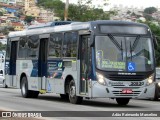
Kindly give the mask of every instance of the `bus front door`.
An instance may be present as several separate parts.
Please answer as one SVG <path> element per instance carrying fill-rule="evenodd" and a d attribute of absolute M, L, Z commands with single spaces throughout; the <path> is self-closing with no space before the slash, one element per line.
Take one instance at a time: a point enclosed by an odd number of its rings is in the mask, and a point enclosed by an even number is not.
<path fill-rule="evenodd" d="M 79 50 L 80 62 L 80 94 L 87 94 L 88 92 L 88 82 L 89 76 L 88 72 L 89 74 L 89 69 L 90 65 L 89 60 L 90 55 L 88 54 L 90 53 L 89 50 L 90 50 L 89 48 L 89 44 L 90 36 L 86 35 L 85 36 L 81 36 L 80 40 L 79 44 L 80 42 L 80 50 L 79 48 L 80 52 Z"/>
<path fill-rule="evenodd" d="M 9 60 L 10 64 L 10 71 L 9 69 L 10 73 L 9 71 L 10 77 L 9 86 L 16 87 L 17 82 L 16 79 L 16 66 L 17 52 L 18 41 L 12 41 L 11 44 L 11 48 L 10 61 Z"/>
<path fill-rule="evenodd" d="M 48 38 L 44 38 L 40 39 L 40 44 L 39 53 L 38 68 L 38 76 L 40 77 L 41 83 L 41 90 L 46 90 L 47 78 L 47 54 L 48 42 Z"/>

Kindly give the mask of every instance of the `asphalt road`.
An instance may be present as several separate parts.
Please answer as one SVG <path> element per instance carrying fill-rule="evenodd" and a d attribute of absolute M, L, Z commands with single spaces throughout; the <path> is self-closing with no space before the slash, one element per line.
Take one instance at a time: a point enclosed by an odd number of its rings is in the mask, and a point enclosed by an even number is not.
<path fill-rule="evenodd" d="M 102 112 L 105 111 L 111 111 L 115 114 L 115 111 L 125 111 L 125 113 L 128 111 L 159 111 L 158 113 L 160 114 L 160 99 L 159 101 L 141 100 L 131 100 L 129 104 L 126 106 L 118 106 L 115 100 L 104 98 L 90 100 L 84 99 L 83 103 L 80 105 L 76 105 L 72 104 L 65 100 L 63 100 L 58 96 L 60 95 L 52 94 L 40 94 L 38 98 L 35 99 L 31 98 L 23 98 L 22 99 L 21 94 L 19 89 L 7 88 L 0 88 L 0 110 L 5 111 L 62 111 L 63 115 L 70 114 L 68 111 L 73 111 L 72 116 L 77 116 L 76 115 L 75 111 L 79 111 L 83 112 L 88 117 L 63 117 L 65 116 L 60 117 L 48 118 L 42 118 L 51 120 L 54 119 L 59 120 L 63 119 L 72 120 L 78 119 L 76 120 L 95 120 L 99 119 L 110 120 L 114 119 L 117 120 L 131 120 L 137 120 L 137 117 L 117 117 L 119 116 L 111 117 L 98 117 L 98 116 L 107 114 L 107 112 Z M 156 120 L 160 119 L 159 117 L 138 117 L 138 119 L 147 120 Z M 92 115 L 96 116 L 97 114 L 97 117 L 91 117 Z M 93 112 L 86 112 L 88 111 L 95 111 Z M 60 116 L 62 114 L 59 112 Z M 81 114 L 80 112 L 78 113 Z M 55 113 L 50 113 L 53 114 Z"/>

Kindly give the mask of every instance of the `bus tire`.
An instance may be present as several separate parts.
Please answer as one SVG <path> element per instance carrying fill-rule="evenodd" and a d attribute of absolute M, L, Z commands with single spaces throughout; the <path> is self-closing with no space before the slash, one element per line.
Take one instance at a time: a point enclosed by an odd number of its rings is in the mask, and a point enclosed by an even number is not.
<path fill-rule="evenodd" d="M 22 77 L 21 86 L 21 91 L 22 97 L 27 98 L 33 97 L 32 96 L 31 90 L 30 92 L 28 89 L 28 84 L 27 79 L 24 75 L 24 77 Z"/>
<path fill-rule="evenodd" d="M 71 80 L 69 84 L 69 99 L 70 103 L 75 104 L 81 104 L 83 99 L 83 97 L 76 96 L 76 88 L 74 80 Z"/>
<path fill-rule="evenodd" d="M 129 103 L 130 99 L 131 98 L 116 98 L 116 103 L 117 101 L 118 105 L 127 105 Z"/>
<path fill-rule="evenodd" d="M 159 96 L 159 92 L 157 84 L 155 84 L 155 91 L 154 98 L 150 100 L 157 101 L 158 101 Z"/>
<path fill-rule="evenodd" d="M 7 86 L 5 83 L 4 88 L 8 88 L 8 84 Z"/>
<path fill-rule="evenodd" d="M 60 94 L 61 99 L 68 100 L 69 98 L 68 94 Z"/>
<path fill-rule="evenodd" d="M 33 98 L 37 98 L 39 94 L 39 91 L 30 91 L 32 94 L 31 98 L 32 97 Z"/>
<path fill-rule="evenodd" d="M 7 86 L 4 79 L 3 81 L 3 88 L 8 88 L 8 84 Z"/>

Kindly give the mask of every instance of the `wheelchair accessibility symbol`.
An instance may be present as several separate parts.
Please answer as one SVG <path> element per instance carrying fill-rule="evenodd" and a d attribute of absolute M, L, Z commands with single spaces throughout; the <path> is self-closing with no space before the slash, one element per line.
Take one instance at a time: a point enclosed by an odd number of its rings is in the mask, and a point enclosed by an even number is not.
<path fill-rule="evenodd" d="M 129 62 L 128 65 L 128 71 L 135 71 L 135 63 L 131 62 Z"/>

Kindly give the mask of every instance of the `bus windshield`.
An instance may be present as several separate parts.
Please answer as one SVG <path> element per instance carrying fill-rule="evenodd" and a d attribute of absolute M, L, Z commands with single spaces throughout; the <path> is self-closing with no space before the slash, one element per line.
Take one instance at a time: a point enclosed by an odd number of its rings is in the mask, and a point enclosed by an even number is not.
<path fill-rule="evenodd" d="M 153 53 L 152 49 L 151 38 L 147 37 L 137 36 L 113 36 L 110 34 L 106 36 L 96 36 L 95 38 L 95 42 L 96 62 L 96 67 L 101 70 L 110 71 L 120 71 L 135 72 L 139 71 L 141 72 L 145 71 L 149 71 L 153 70 L 154 65 L 153 58 Z"/>

